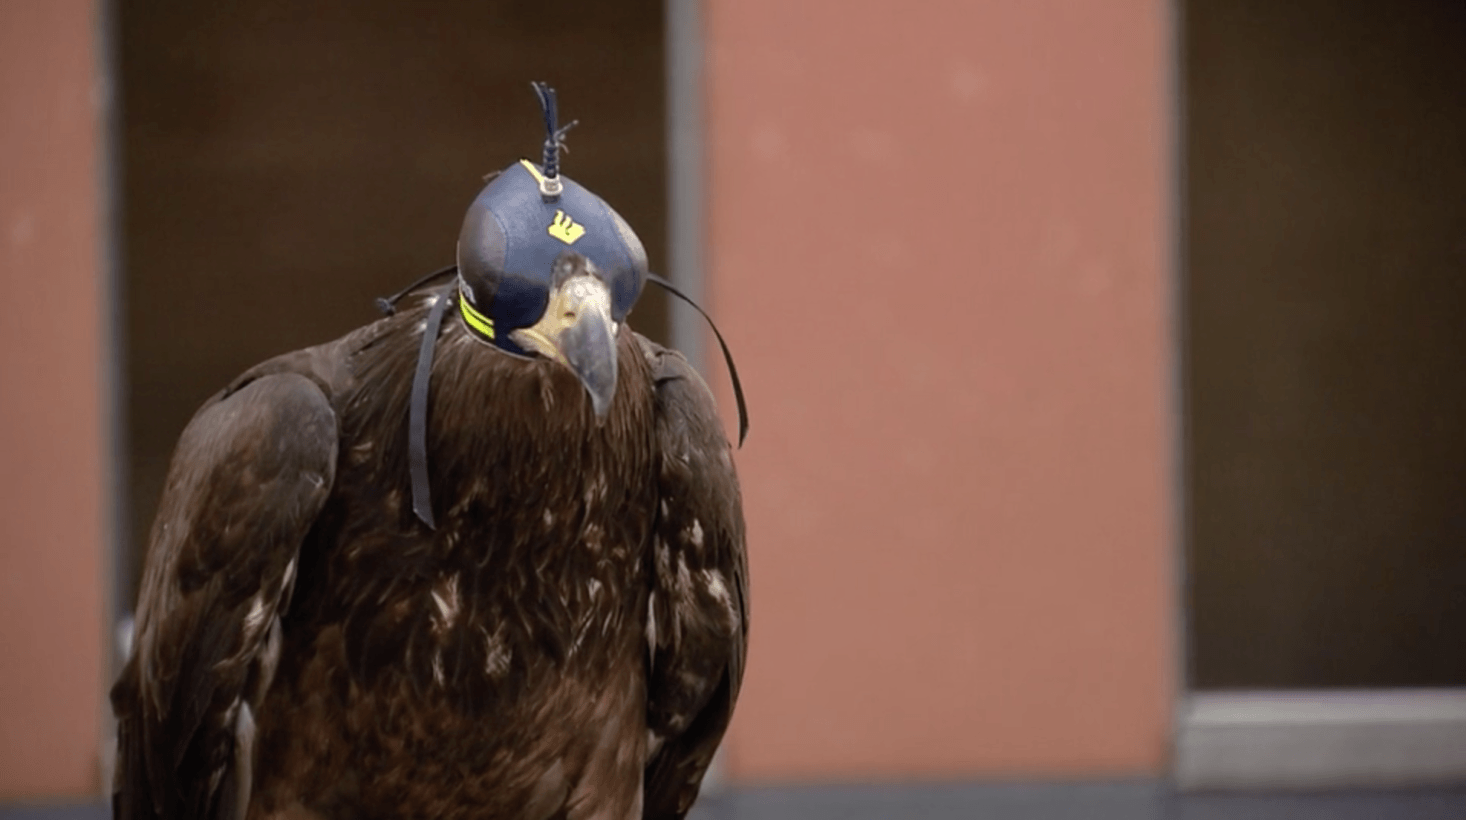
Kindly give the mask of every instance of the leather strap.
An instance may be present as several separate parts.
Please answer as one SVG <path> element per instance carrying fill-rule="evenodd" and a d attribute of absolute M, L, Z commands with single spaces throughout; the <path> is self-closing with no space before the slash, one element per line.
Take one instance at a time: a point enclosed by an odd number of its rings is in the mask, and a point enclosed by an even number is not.
<path fill-rule="evenodd" d="M 450 288 L 438 296 L 426 319 L 409 401 L 409 449 L 410 475 L 414 513 L 431 531 L 436 529 L 431 503 L 426 439 L 429 386 L 436 342 L 448 304 L 455 296 Z"/>

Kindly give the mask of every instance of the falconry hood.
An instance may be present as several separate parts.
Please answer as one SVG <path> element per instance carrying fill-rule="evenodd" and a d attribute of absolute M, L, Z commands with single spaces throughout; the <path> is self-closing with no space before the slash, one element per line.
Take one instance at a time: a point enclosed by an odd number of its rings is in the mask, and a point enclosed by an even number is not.
<path fill-rule="evenodd" d="M 446 313 L 454 308 L 474 337 L 510 355 L 546 357 L 570 368 L 585 387 L 595 417 L 602 421 L 610 409 L 617 384 L 617 336 L 647 281 L 653 281 L 694 308 L 709 322 L 727 363 L 739 414 L 739 444 L 747 433 L 747 412 L 739 378 L 726 343 L 703 309 L 665 279 L 649 272 L 644 247 L 625 220 L 598 196 L 558 172 L 565 133 L 576 123 L 559 126 L 555 91 L 543 83 L 533 83 L 544 117 L 546 135 L 540 164 L 523 159 L 496 174 L 470 205 L 459 234 L 456 265 L 431 274 L 393 297 L 377 301 L 379 308 L 390 315 L 399 298 L 429 281 L 456 271 L 456 294 L 441 295 L 432 305 L 424 330 L 409 403 L 409 448 L 414 510 L 425 525 L 433 528 L 426 446 L 427 407 L 435 345 Z"/>
<path fill-rule="evenodd" d="M 568 126 L 558 126 L 555 91 L 536 82 L 545 120 L 546 138 L 540 165 L 523 159 L 502 171 L 479 193 L 467 211 L 457 244 L 459 311 L 466 326 L 482 340 L 512 354 L 546 356 L 571 368 L 586 387 L 596 415 L 603 418 L 614 396 L 616 373 L 616 334 L 641 293 L 647 277 L 647 258 L 642 244 L 625 220 L 599 197 L 560 173 L 558 160 Z"/>

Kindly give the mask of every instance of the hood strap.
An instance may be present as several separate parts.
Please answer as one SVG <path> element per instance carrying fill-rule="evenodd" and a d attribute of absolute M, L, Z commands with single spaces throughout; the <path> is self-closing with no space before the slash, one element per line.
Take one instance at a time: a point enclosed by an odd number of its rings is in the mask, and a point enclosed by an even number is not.
<path fill-rule="evenodd" d="M 725 359 L 734 391 L 739 417 L 739 447 L 741 447 L 746 437 L 749 426 L 746 404 L 741 384 L 730 350 L 712 319 L 700 306 L 666 279 L 656 274 L 648 273 L 647 278 L 692 307 L 705 319 L 715 335 Z"/>
<path fill-rule="evenodd" d="M 427 420 L 430 378 L 436 343 L 448 304 L 456 297 L 450 288 L 437 297 L 426 319 L 416 367 L 410 392 L 408 421 L 410 478 L 414 513 L 431 531 L 436 529 L 431 503 L 427 454 Z"/>

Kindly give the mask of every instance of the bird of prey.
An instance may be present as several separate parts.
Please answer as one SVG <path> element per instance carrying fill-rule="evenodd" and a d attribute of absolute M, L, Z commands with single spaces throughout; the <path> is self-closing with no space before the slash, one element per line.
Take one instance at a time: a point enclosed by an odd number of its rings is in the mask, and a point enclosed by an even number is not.
<path fill-rule="evenodd" d="M 392 314 L 332 342 L 280 356 L 249 369 L 204 403 L 180 435 L 148 546 L 130 657 L 111 695 L 119 725 L 114 810 L 117 820 L 332 820 L 386 818 L 681 818 L 687 813 L 731 717 L 742 677 L 749 616 L 744 524 L 732 453 L 708 388 L 683 357 L 632 332 L 625 322 L 649 275 L 642 244 L 604 200 L 560 174 L 554 92 L 538 84 L 548 134 L 541 164 L 521 160 L 494 177 L 470 206 L 459 238 L 457 276 L 446 285 L 417 287 Z"/>

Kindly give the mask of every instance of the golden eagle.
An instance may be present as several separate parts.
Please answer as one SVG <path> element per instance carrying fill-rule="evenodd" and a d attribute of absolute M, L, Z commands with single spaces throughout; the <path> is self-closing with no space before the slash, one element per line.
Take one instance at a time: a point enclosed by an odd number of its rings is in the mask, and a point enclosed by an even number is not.
<path fill-rule="evenodd" d="M 676 818 L 688 812 L 730 718 L 742 677 L 747 629 L 747 575 L 741 501 L 731 453 L 709 390 L 683 357 L 629 330 L 624 321 L 649 275 L 641 245 L 624 221 L 597 196 L 558 173 L 554 92 L 538 85 L 549 131 L 543 162 L 514 164 L 490 182 L 468 209 L 453 283 L 417 289 L 401 310 L 328 344 L 286 354 L 248 370 L 200 407 L 178 442 L 148 547 L 131 655 L 111 696 L 119 723 L 114 812 L 118 820 L 313 818 Z"/>

